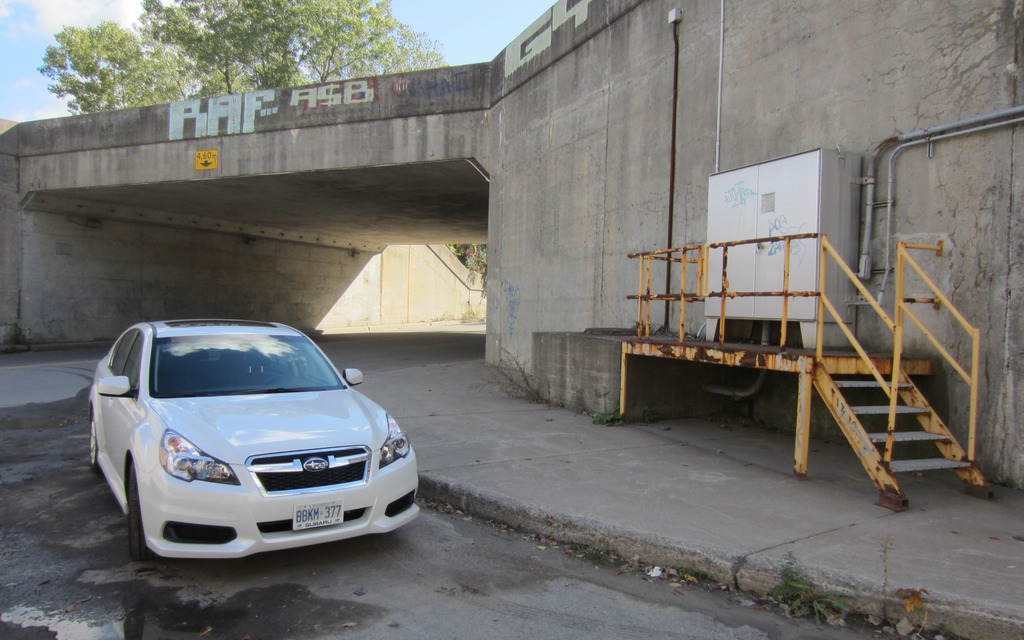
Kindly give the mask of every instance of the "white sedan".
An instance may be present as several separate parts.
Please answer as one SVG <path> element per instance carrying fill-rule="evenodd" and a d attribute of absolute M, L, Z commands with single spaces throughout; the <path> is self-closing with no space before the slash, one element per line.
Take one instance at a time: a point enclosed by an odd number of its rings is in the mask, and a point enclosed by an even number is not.
<path fill-rule="evenodd" d="M 378 405 L 350 387 L 363 382 L 360 370 L 347 368 L 340 374 L 314 343 L 300 332 L 282 324 L 223 320 L 144 322 L 127 329 L 97 367 L 90 395 L 90 466 L 103 475 L 128 518 L 128 545 L 131 558 L 142 561 L 157 556 L 191 558 L 228 558 L 391 531 L 413 520 L 419 512 L 414 500 L 418 484 L 415 455 L 400 425 Z"/>

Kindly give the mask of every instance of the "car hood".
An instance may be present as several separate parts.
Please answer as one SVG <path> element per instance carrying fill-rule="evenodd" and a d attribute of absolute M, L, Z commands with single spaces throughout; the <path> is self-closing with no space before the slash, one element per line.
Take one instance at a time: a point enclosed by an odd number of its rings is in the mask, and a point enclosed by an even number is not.
<path fill-rule="evenodd" d="M 249 455 L 353 445 L 365 445 L 375 450 L 381 446 L 387 437 L 387 417 L 382 407 L 352 389 L 339 390 L 221 397 L 151 399 L 152 409 L 167 428 L 172 429 L 211 456 L 232 464 L 242 464 Z"/>

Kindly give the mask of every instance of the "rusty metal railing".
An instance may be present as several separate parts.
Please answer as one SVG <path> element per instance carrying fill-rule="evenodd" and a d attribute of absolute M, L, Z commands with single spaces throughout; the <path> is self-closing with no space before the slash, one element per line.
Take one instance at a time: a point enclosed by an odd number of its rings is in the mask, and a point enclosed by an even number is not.
<path fill-rule="evenodd" d="M 980 330 L 970 324 L 924 272 L 920 266 L 909 254 L 909 250 L 933 251 L 941 257 L 943 249 L 941 240 L 937 245 L 925 245 L 902 242 L 898 243 L 895 271 L 896 287 L 895 318 L 889 316 L 874 299 L 857 277 L 841 258 L 827 238 L 823 236 L 821 244 L 821 256 L 818 287 L 824 292 L 828 258 L 832 259 L 851 282 L 893 335 L 892 365 L 891 376 L 887 379 L 880 372 L 826 294 L 820 295 L 817 325 L 816 359 L 822 358 L 822 339 L 825 311 L 831 316 L 868 368 L 874 378 L 888 394 L 889 408 L 886 439 L 883 458 L 886 463 L 891 462 L 895 435 L 897 410 L 901 380 L 901 360 L 903 356 L 905 318 L 912 320 L 941 356 L 961 377 L 968 385 L 970 397 L 967 455 L 969 461 L 974 462 L 980 352 Z M 946 308 L 972 340 L 971 369 L 969 373 L 925 326 L 910 304 L 927 303 L 939 308 Z M 933 297 L 911 298 L 906 296 L 906 278 L 908 265 L 928 288 Z"/>
<path fill-rule="evenodd" d="M 786 349 L 790 299 L 804 297 L 817 297 L 815 357 L 820 363 L 822 356 L 824 326 L 827 318 L 836 324 L 865 365 L 867 371 L 889 395 L 890 403 L 888 434 L 884 456 L 886 462 L 891 461 L 900 379 L 900 366 L 904 348 L 904 329 L 907 318 L 921 331 L 942 357 L 969 386 L 970 400 L 967 453 L 973 463 L 975 451 L 980 347 L 980 330 L 970 324 L 909 254 L 911 250 L 932 251 L 941 256 L 944 244 L 928 245 L 899 242 L 895 269 L 896 285 L 895 317 L 890 316 L 878 303 L 832 245 L 825 234 L 807 233 L 695 245 L 630 254 L 629 258 L 640 259 L 638 293 L 627 297 L 638 301 L 637 322 L 637 338 L 650 339 L 652 302 L 680 303 L 678 331 L 679 342 L 685 342 L 686 304 L 720 298 L 721 308 L 718 323 L 717 341 L 724 345 L 728 300 L 749 297 L 774 297 L 782 299 L 782 310 L 779 318 L 781 329 L 779 348 Z M 863 347 L 833 301 L 825 294 L 829 261 L 836 265 L 893 336 L 891 376 L 884 375 Z M 729 249 L 744 245 L 778 243 L 783 246 L 783 285 L 780 291 L 739 291 L 730 289 L 729 270 Z M 910 306 L 919 303 L 927 303 L 939 308 L 947 309 L 972 341 L 970 370 L 963 366 L 937 339 Z M 790 273 L 793 241 L 819 239 L 818 290 L 790 290 Z M 667 269 L 679 268 L 678 292 L 651 293 L 652 266 L 664 262 Z M 905 292 L 908 269 L 912 270 L 930 290 L 932 297 L 907 297 Z M 722 264 L 720 289 L 712 291 L 709 284 L 710 258 L 715 251 L 720 251 Z M 688 278 L 696 271 L 692 285 Z"/>
<path fill-rule="evenodd" d="M 678 328 L 680 339 L 685 335 L 686 302 L 704 301 L 706 295 L 707 279 L 707 245 L 690 245 L 683 247 L 629 254 L 630 258 L 639 259 L 639 275 L 638 294 L 627 299 L 638 299 L 637 328 L 637 338 L 650 338 L 651 328 L 651 302 L 663 301 L 667 304 L 674 302 L 681 302 L 679 324 Z M 669 270 L 676 264 L 680 265 L 680 294 L 667 293 L 659 294 L 651 293 L 651 277 L 652 265 L 663 261 Z M 689 274 L 689 265 L 696 265 L 696 291 L 687 292 L 686 288 Z"/>
<path fill-rule="evenodd" d="M 961 377 L 969 386 L 970 398 L 967 453 L 969 461 L 974 462 L 980 359 L 980 329 L 970 324 L 909 254 L 909 250 L 933 251 L 938 256 L 942 256 L 944 242 L 940 241 L 937 245 L 925 245 L 900 242 L 897 249 L 896 284 L 896 328 L 894 353 L 901 354 L 903 346 L 903 333 L 904 317 L 909 317 L 945 360 Z M 969 373 L 958 361 L 936 338 L 924 325 L 909 305 L 923 302 L 932 304 L 937 308 L 946 309 L 953 317 L 971 340 L 971 367 Z M 906 298 L 906 277 L 908 264 L 932 293 L 933 298 Z"/>
<path fill-rule="evenodd" d="M 810 290 L 790 291 L 790 273 L 792 253 L 792 242 L 800 240 L 818 239 L 822 235 L 815 233 L 806 233 L 729 241 L 708 244 L 709 250 L 722 250 L 722 267 L 721 290 L 707 293 L 707 298 L 721 298 L 721 309 L 718 322 L 718 342 L 724 345 L 727 303 L 729 299 L 749 297 L 760 297 L 781 298 L 782 310 L 780 315 L 781 329 L 779 346 L 784 350 L 787 344 L 787 329 L 789 317 L 789 302 L 791 298 L 817 296 L 817 292 Z M 783 277 L 783 288 L 779 291 L 731 291 L 728 275 L 728 257 L 730 248 L 748 245 L 762 245 L 780 243 L 784 244 Z"/>
<path fill-rule="evenodd" d="M 896 291 L 893 316 L 884 310 L 823 234 L 802 234 L 696 245 L 629 255 L 640 260 L 638 294 L 627 297 L 638 300 L 637 343 L 623 343 L 620 407 L 626 410 L 626 355 L 639 352 L 633 348 L 658 345 L 655 351 L 641 349 L 639 353 L 672 357 L 699 357 L 706 345 L 688 341 L 684 330 L 687 303 L 720 300 L 717 341 L 724 346 L 729 299 L 753 297 L 782 298 L 781 313 L 772 319 L 780 322 L 779 361 L 754 359 L 758 366 L 800 373 L 793 471 L 799 477 L 806 476 L 812 387 L 818 390 L 880 492 L 880 504 L 899 511 L 906 506 L 906 499 L 892 474 L 903 470 L 942 468 L 954 469 L 973 496 L 991 496 L 991 487 L 974 464 L 979 387 L 980 330 L 969 323 L 911 256 L 910 251 L 929 251 L 941 256 L 944 244 L 927 245 L 898 242 L 895 269 Z M 915 324 L 939 354 L 968 385 L 970 396 L 967 447 L 962 447 L 908 375 L 920 358 L 904 357 L 905 328 Z M 732 291 L 729 276 L 729 251 L 743 245 L 772 243 L 773 251 L 783 250 L 781 291 Z M 833 262 L 893 336 L 891 353 L 869 355 L 845 318 L 847 301 L 833 301 L 828 294 L 842 278 L 829 272 Z M 971 339 L 970 366 L 968 370 L 938 339 L 912 307 L 921 303 L 947 310 Z M 816 297 L 814 349 L 786 351 L 787 331 L 791 298 Z M 791 290 L 790 268 L 794 241 L 818 240 L 817 291 Z M 680 303 L 678 345 L 662 339 L 651 341 L 651 306 L 653 302 Z M 861 388 L 867 386 L 862 380 L 833 380 L 832 375 L 868 374 L 888 397 L 888 403 L 854 408 L 842 396 L 841 387 Z M 933 440 L 946 461 L 918 460 L 893 460 L 894 443 Z M 652 266 L 662 262 L 672 271 L 678 264 L 681 276 L 677 292 L 651 293 Z M 826 322 L 835 325 L 858 356 L 823 352 Z M 886 433 L 868 433 L 856 414 L 887 416 Z M 925 434 L 896 433 L 898 414 L 914 415 Z M 908 297 L 907 278 L 914 273 L 927 288 L 929 297 Z M 711 257 L 721 251 L 721 276 L 718 290 L 710 290 Z M 714 356 L 703 361 L 731 364 L 744 361 L 728 358 L 734 349 L 717 347 Z M 766 319 L 764 313 L 734 313 L 734 317 Z M 811 316 L 804 307 L 796 316 L 804 322 Z M 764 281 L 778 282 L 777 274 L 765 273 Z M 778 268 L 777 259 L 765 262 Z M 688 279 L 696 267 L 696 279 Z M 883 452 L 875 443 L 885 443 Z M 797 281 L 806 283 L 806 274 Z M 850 290 L 840 286 L 843 295 Z"/>
<path fill-rule="evenodd" d="M 680 303 L 678 334 L 681 342 L 685 337 L 686 302 L 704 302 L 710 299 L 721 299 L 721 310 L 718 322 L 718 342 L 724 345 L 727 304 L 730 299 L 753 297 L 765 297 L 782 298 L 782 311 L 780 317 L 782 325 L 779 346 L 784 349 L 787 344 L 787 331 L 790 298 L 815 297 L 818 292 L 811 290 L 790 290 L 790 275 L 793 241 L 820 239 L 821 234 L 807 233 L 720 242 L 629 254 L 629 258 L 640 259 L 638 294 L 627 297 L 638 300 L 637 338 L 650 338 L 651 328 L 650 318 L 652 302 Z M 746 245 L 761 245 L 778 244 L 783 245 L 783 288 L 779 291 L 731 290 L 728 272 L 729 249 Z M 652 265 L 663 261 L 669 270 L 676 264 L 680 265 L 680 292 L 651 293 L 651 275 Z M 711 291 L 709 283 L 709 265 L 712 252 L 720 251 L 722 268 L 719 290 Z M 696 265 L 697 275 L 694 289 L 688 289 L 688 265 Z"/>

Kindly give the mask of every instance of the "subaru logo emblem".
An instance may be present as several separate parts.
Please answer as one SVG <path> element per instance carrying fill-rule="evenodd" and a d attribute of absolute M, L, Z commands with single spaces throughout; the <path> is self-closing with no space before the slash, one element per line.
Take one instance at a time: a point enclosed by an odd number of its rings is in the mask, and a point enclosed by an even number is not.
<path fill-rule="evenodd" d="M 310 472 L 320 472 L 326 470 L 329 466 L 328 461 L 322 458 L 315 457 L 307 459 L 303 463 L 303 469 Z"/>

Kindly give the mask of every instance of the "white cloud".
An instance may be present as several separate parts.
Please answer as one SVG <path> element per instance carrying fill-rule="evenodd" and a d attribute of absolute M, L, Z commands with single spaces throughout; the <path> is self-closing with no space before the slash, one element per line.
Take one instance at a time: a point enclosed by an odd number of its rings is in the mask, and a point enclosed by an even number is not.
<path fill-rule="evenodd" d="M 10 15 L 15 5 L 21 5 L 20 9 L 26 9 L 34 15 L 32 30 L 38 33 L 49 35 L 60 31 L 65 26 L 92 26 L 104 20 L 113 20 L 124 26 L 129 26 L 137 20 L 142 11 L 140 0 L 0 0 L 0 18 Z"/>
<path fill-rule="evenodd" d="M 38 120 L 62 117 L 68 116 L 69 114 L 65 101 L 56 97 L 51 95 L 43 104 L 37 104 L 33 110 L 29 119 L 34 120 Z"/>

